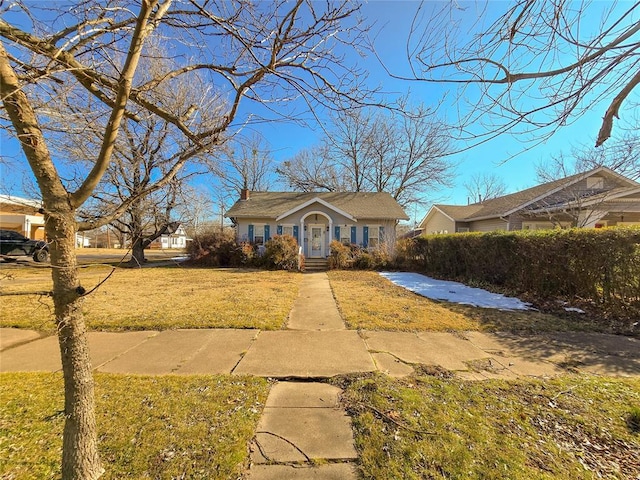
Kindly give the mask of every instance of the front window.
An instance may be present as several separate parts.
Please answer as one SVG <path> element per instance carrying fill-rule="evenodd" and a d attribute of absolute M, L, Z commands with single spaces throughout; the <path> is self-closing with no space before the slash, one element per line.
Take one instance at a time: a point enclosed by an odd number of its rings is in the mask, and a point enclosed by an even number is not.
<path fill-rule="evenodd" d="M 369 233 L 368 246 L 372 248 L 375 248 L 379 246 L 380 242 L 380 229 L 378 226 L 374 226 L 369 228 Z"/>
<path fill-rule="evenodd" d="M 254 243 L 260 245 L 264 243 L 264 226 L 262 225 L 256 225 L 254 228 Z"/>
<path fill-rule="evenodd" d="M 282 234 L 285 235 L 293 236 L 293 226 L 283 226 L 282 230 Z"/>
<path fill-rule="evenodd" d="M 345 227 L 340 227 L 340 242 L 344 244 L 350 244 L 351 242 L 351 228 L 347 226 L 343 226 Z"/>

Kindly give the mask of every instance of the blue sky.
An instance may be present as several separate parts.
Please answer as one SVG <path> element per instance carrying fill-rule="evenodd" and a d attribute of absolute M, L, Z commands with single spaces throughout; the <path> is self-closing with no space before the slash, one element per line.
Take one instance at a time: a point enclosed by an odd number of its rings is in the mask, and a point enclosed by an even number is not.
<path fill-rule="evenodd" d="M 464 185 L 473 174 L 492 173 L 504 180 L 509 193 L 537 185 L 535 166 L 560 152 L 569 153 L 572 146 L 593 145 L 601 123 L 601 118 L 607 106 L 606 101 L 591 106 L 588 113 L 578 118 L 571 124 L 561 128 L 554 136 L 538 144 L 527 141 L 524 135 L 504 134 L 486 143 L 451 157 L 452 162 L 456 164 L 456 176 L 453 187 L 434 192 L 428 198 L 439 203 L 466 204 L 468 195 Z M 397 1 L 375 0 L 364 4 L 362 11 L 365 16 L 376 21 L 377 36 L 376 51 L 389 69 L 400 75 L 408 73 L 408 66 L 405 55 L 407 31 L 419 3 L 415 1 Z M 375 58 L 364 59 L 364 64 L 369 72 L 371 84 L 381 84 L 384 90 L 398 96 L 410 92 L 412 103 L 435 104 L 447 91 L 450 99 L 456 87 L 451 85 L 401 81 L 390 78 Z M 282 125 L 269 125 L 260 129 L 273 147 L 275 159 L 283 160 L 318 141 L 324 133 L 320 130 L 290 126 L 283 130 Z M 472 23 L 478 20 L 476 2 L 459 2 L 462 21 Z M 505 1 L 489 2 L 484 25 L 503 13 L 510 4 Z M 413 221 L 421 219 L 427 211 L 424 207 L 408 212 Z M 426 8 L 439 8 L 444 4 L 438 1 L 426 2 Z M 440 112 L 451 120 L 456 106 L 450 106 L 450 112 L 445 109 Z M 593 28 L 599 25 L 599 18 L 593 16 Z M 591 21 L 583 21 L 582 28 L 588 27 Z M 601 2 L 600 6 L 608 6 L 608 2 Z"/>
<path fill-rule="evenodd" d="M 467 204 L 467 193 L 464 185 L 474 173 L 493 173 L 504 180 L 510 193 L 536 184 L 535 165 L 552 155 L 562 152 L 568 153 L 572 145 L 593 144 L 606 104 L 602 103 L 591 106 L 589 112 L 574 123 L 563 128 L 552 138 L 541 144 L 533 146 L 522 141 L 522 136 L 507 134 L 451 158 L 456 165 L 456 176 L 453 187 L 432 193 L 429 198 L 440 203 Z M 418 5 L 415 1 L 374 0 L 364 4 L 362 11 L 364 16 L 376 22 L 374 30 L 379 32 L 376 38 L 376 50 L 389 69 L 400 74 L 406 73 L 407 65 L 404 54 L 407 31 Z M 444 93 L 455 90 L 455 86 L 394 80 L 388 77 L 376 58 L 357 58 L 358 63 L 368 71 L 370 85 L 379 85 L 394 98 L 410 92 L 411 103 L 436 104 Z M 321 139 L 323 132 L 319 127 L 302 127 L 290 124 L 272 123 L 252 127 L 262 133 L 272 148 L 274 157 L 278 162 L 289 158 L 302 149 L 310 147 Z M 15 168 L 26 164 L 14 141 L 2 132 L 0 139 L 0 155 L 18 160 L 9 164 L 0 163 L 0 192 L 28 196 L 28 192 L 24 192 L 22 179 L 26 169 Z M 477 21 L 477 3 L 460 1 L 458 13 L 465 22 Z M 510 4 L 504 1 L 489 2 L 488 15 L 500 15 Z M 406 213 L 414 220 L 420 220 L 426 212 L 423 207 Z M 456 105 L 449 105 L 449 109 L 442 109 L 441 114 L 449 120 L 453 120 Z M 430 9 L 440 8 L 444 3 L 437 1 L 425 3 L 425 8 Z"/>

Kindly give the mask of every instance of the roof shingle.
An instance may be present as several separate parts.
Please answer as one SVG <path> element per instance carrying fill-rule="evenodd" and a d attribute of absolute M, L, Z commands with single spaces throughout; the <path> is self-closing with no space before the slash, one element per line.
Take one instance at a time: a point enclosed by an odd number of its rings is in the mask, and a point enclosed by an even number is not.
<path fill-rule="evenodd" d="M 319 198 L 326 202 L 358 219 L 409 219 L 401 207 L 390 194 L 383 192 L 250 192 L 248 200 L 238 200 L 226 213 L 226 217 L 254 217 L 275 218 L 315 198 Z"/>

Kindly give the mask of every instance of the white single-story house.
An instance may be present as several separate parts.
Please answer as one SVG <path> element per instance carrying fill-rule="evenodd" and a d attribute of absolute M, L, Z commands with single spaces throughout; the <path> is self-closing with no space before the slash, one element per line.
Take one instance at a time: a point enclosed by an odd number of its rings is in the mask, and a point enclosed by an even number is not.
<path fill-rule="evenodd" d="M 31 239 L 38 240 L 43 240 L 45 237 L 44 224 L 44 216 L 41 211 L 41 203 L 37 201 L 9 195 L 0 195 L 0 229 L 11 230 L 18 232 Z"/>
<path fill-rule="evenodd" d="M 383 192 L 255 192 L 244 189 L 241 194 L 241 198 L 224 214 L 234 223 L 238 241 L 260 245 L 264 245 L 272 236 L 286 234 L 293 236 L 302 248 L 302 253 L 308 258 L 326 258 L 329 254 L 329 244 L 333 239 L 350 244 L 356 244 L 366 248 L 373 248 L 390 239 L 395 240 L 397 222 L 409 219 L 402 208 L 392 196 Z"/>
<path fill-rule="evenodd" d="M 418 227 L 422 234 L 454 233 L 476 231 L 513 230 L 535 230 L 562 227 L 600 228 L 613 226 L 640 225 L 640 184 L 605 167 L 599 167 L 589 171 L 546 183 L 518 192 L 468 205 L 452 205 L 436 204 L 431 207 Z"/>
<path fill-rule="evenodd" d="M 174 232 L 170 234 L 166 234 L 162 235 L 156 239 L 150 244 L 149 248 L 154 249 L 182 249 L 186 248 L 188 238 L 184 229 L 180 224 Z"/>

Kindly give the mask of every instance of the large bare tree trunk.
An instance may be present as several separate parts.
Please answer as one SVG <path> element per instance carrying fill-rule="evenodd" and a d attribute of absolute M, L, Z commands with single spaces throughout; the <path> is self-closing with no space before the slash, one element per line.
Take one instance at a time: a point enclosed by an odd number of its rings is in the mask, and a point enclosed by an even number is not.
<path fill-rule="evenodd" d="M 6 52 L 0 43 L 0 89 L 5 107 L 15 128 L 26 156 L 38 181 L 43 198 L 45 214 L 45 227 L 47 238 L 50 242 L 55 320 L 58 332 L 65 387 L 65 426 L 63 441 L 62 477 L 66 480 L 93 480 L 99 478 L 104 471 L 99 460 L 94 405 L 94 387 L 84 321 L 82 313 L 82 288 L 79 282 L 75 252 L 75 211 L 55 169 L 34 112 L 9 64 Z"/>
<path fill-rule="evenodd" d="M 130 265 L 135 266 L 142 266 L 146 261 L 144 250 L 144 239 L 140 236 L 136 236 L 133 241 L 132 246 L 132 256 L 130 261 Z"/>
<path fill-rule="evenodd" d="M 64 377 L 65 399 L 65 422 L 63 440 L 62 476 L 64 479 L 91 480 L 99 478 L 104 471 L 99 459 L 94 404 L 94 383 L 85 326 L 82 309 L 84 291 L 80 284 L 74 247 L 75 229 L 75 220 L 73 211 L 63 213 L 49 214 L 46 219 L 46 231 L 48 238 L 54 240 L 51 244 L 51 254 L 55 315 Z"/>

